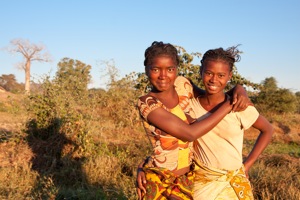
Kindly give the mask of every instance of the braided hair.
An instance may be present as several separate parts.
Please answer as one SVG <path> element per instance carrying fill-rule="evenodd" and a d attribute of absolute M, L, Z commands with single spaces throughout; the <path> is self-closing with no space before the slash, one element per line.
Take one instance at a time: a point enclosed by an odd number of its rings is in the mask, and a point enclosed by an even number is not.
<path fill-rule="evenodd" d="M 159 56 L 166 56 L 171 58 L 176 65 L 177 66 L 179 65 L 179 61 L 178 52 L 176 48 L 172 45 L 168 43 L 166 43 L 154 41 L 151 46 L 146 49 L 145 52 L 144 56 L 145 54 L 144 66 L 147 67 L 151 66 L 154 59 Z"/>
<path fill-rule="evenodd" d="M 230 47 L 225 50 L 222 48 L 212 49 L 205 52 L 201 61 L 201 70 L 202 70 L 204 65 L 209 61 L 221 61 L 229 65 L 230 72 L 231 70 L 232 72 L 234 63 L 240 61 L 240 55 L 238 55 L 242 52 L 240 51 L 236 48 L 240 45 L 236 46 Z"/>

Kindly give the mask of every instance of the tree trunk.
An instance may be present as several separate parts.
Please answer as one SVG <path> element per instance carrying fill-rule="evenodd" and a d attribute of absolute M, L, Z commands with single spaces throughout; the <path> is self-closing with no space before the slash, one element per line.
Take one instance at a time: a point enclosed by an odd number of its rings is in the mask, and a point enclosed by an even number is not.
<path fill-rule="evenodd" d="M 25 93 L 28 94 L 30 93 L 30 72 L 31 60 L 29 59 L 28 58 L 25 64 Z"/>

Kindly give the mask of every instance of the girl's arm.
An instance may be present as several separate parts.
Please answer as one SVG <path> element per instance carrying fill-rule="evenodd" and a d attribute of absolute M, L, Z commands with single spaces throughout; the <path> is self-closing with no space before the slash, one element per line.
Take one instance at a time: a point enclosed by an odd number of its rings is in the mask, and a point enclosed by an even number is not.
<path fill-rule="evenodd" d="M 250 168 L 258 158 L 259 156 L 267 146 L 270 142 L 274 131 L 272 126 L 266 118 L 261 115 L 260 114 L 258 118 L 256 121 L 252 126 L 257 129 L 260 130 L 260 135 L 259 135 L 253 148 L 244 162 L 246 173 L 248 176 L 248 172 Z"/>
<path fill-rule="evenodd" d="M 237 84 L 236 86 L 227 92 L 228 95 L 232 97 L 232 102 L 231 102 L 233 105 L 232 111 L 237 112 L 245 110 L 249 105 L 253 105 L 249 98 L 245 89 L 242 85 Z M 193 87 L 194 96 L 197 97 L 205 94 L 205 90 L 202 89 L 197 86 L 189 79 L 189 80 Z"/>
<path fill-rule="evenodd" d="M 200 121 L 198 121 L 192 124 L 187 124 L 178 117 L 162 108 L 158 108 L 152 111 L 148 115 L 147 120 L 153 125 L 167 133 L 175 137 L 184 141 L 193 141 L 202 136 L 208 132 L 214 127 L 231 111 L 232 107 L 230 104 L 230 100 L 226 100 L 218 109 L 208 117 Z"/>
<path fill-rule="evenodd" d="M 226 97 L 226 101 L 222 103 L 222 105 L 213 113 L 208 117 L 202 120 L 190 125 L 186 123 L 181 119 L 175 115 L 162 108 L 158 108 L 150 112 L 147 117 L 148 122 L 167 133 L 175 137 L 184 141 L 193 141 L 205 134 L 209 131 L 215 126 L 224 118 L 227 113 L 231 111 L 232 107 L 230 104 L 230 99 L 229 101 Z M 145 162 L 144 161 L 139 164 L 137 172 L 136 187 L 137 192 L 138 196 L 138 199 L 142 199 L 143 196 L 146 192 L 144 185 L 146 182 L 145 173 L 141 170 Z"/>

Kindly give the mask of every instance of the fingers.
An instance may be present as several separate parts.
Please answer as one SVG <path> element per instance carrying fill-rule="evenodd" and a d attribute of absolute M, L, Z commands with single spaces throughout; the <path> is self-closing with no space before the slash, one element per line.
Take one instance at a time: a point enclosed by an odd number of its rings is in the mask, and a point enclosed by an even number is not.
<path fill-rule="evenodd" d="M 236 93 L 234 93 L 232 97 L 232 104 L 235 105 L 237 103 L 238 99 L 238 97 Z"/>
<path fill-rule="evenodd" d="M 144 190 L 143 190 L 146 194 L 146 191 L 144 187 L 144 185 L 148 182 L 146 180 L 145 173 L 142 173 L 141 175 L 142 177 L 141 178 Z"/>
<path fill-rule="evenodd" d="M 136 185 L 137 186 L 136 190 L 138 195 L 138 199 L 140 200 L 143 199 L 144 194 L 146 194 L 146 187 L 145 189 L 144 185 L 146 182 L 145 173 L 143 172 L 139 172 Z"/>
<path fill-rule="evenodd" d="M 233 107 L 232 111 L 237 112 L 241 111 L 241 110 L 245 109 L 243 104 L 242 101 L 238 100 L 236 100 L 236 102 L 233 106 Z"/>
<path fill-rule="evenodd" d="M 137 187 L 144 193 L 146 193 L 146 190 L 144 186 L 146 183 L 146 179 L 145 174 L 142 170 L 138 170 L 137 181 Z"/>
<path fill-rule="evenodd" d="M 249 180 L 249 176 L 247 171 L 246 176 Z"/>
<path fill-rule="evenodd" d="M 143 198 L 142 193 L 142 192 L 138 187 L 137 189 L 138 199 L 141 200 L 142 200 L 142 196 Z"/>
<path fill-rule="evenodd" d="M 232 110 L 233 112 L 237 112 L 237 104 L 234 104 Z"/>
<path fill-rule="evenodd" d="M 144 186 L 146 183 L 146 178 L 144 170 L 143 172 L 143 167 L 146 162 L 148 162 L 149 157 L 145 160 L 144 160 L 138 165 L 137 174 L 136 184 L 138 196 L 139 200 L 143 198 L 146 193 L 146 188 Z"/>
<path fill-rule="evenodd" d="M 240 100 L 239 102 L 237 96 L 235 96 L 232 101 L 233 106 L 232 111 L 235 112 L 239 111 L 239 107 L 241 103 Z"/>
<path fill-rule="evenodd" d="M 245 162 L 243 162 L 244 167 L 244 171 L 247 178 L 249 179 L 249 173 L 248 175 L 249 169 L 249 167 L 246 160 Z"/>
<path fill-rule="evenodd" d="M 249 99 L 249 103 L 247 103 L 247 107 L 250 106 L 254 106 L 254 105 Z"/>
<path fill-rule="evenodd" d="M 232 111 L 237 112 L 242 111 L 246 109 L 248 107 L 249 103 L 251 103 L 248 98 L 244 98 L 246 97 L 239 95 L 241 96 L 236 95 L 235 98 L 237 99 L 232 101 L 234 102 L 235 100 L 235 105 L 234 103 Z"/>
<path fill-rule="evenodd" d="M 144 186 L 140 183 L 137 184 L 139 191 L 140 191 L 145 194 L 146 192 L 146 190 Z"/>
<path fill-rule="evenodd" d="M 247 107 L 247 105 L 243 104 L 235 104 L 233 107 L 233 111 L 235 112 L 239 112 L 245 110 Z"/>
<path fill-rule="evenodd" d="M 248 170 L 245 170 L 245 174 L 248 179 L 249 179 Z"/>

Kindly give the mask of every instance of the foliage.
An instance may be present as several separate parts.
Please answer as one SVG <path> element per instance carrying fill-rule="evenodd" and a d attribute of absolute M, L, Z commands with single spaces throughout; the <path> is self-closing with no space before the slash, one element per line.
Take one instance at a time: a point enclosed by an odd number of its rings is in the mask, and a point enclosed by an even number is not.
<path fill-rule="evenodd" d="M 187 53 L 185 49 L 183 47 L 179 46 L 174 46 L 177 48 L 179 55 L 179 60 L 178 75 L 184 76 L 190 80 L 196 85 L 201 88 L 203 88 L 203 85 L 201 81 L 201 77 L 199 73 L 200 69 L 200 65 L 196 64 L 194 64 L 194 59 L 200 59 L 202 55 L 198 52 L 192 53 Z M 255 89 L 259 88 L 259 84 L 253 83 L 240 75 L 238 72 L 236 67 L 234 65 L 233 70 L 233 75 L 230 83 L 227 85 L 226 89 L 230 89 L 236 85 L 237 84 L 245 85 L 245 86 L 254 88 Z M 145 73 L 138 73 L 137 76 L 137 83 L 135 87 L 145 93 L 149 91 L 151 88 L 150 84 L 147 77 Z"/>
<path fill-rule="evenodd" d="M 88 83 L 90 82 L 91 78 L 90 72 L 91 68 L 91 66 L 81 62 L 81 61 L 68 58 L 63 58 L 58 64 L 58 71 L 56 72 L 56 76 L 54 80 L 58 85 L 59 83 L 64 90 L 65 90 L 77 92 L 77 95 L 80 96 L 80 92 L 81 93 L 87 90 Z"/>
<path fill-rule="evenodd" d="M 273 77 L 269 77 L 271 78 L 266 78 L 263 82 L 260 91 L 257 95 L 252 97 L 253 103 L 255 103 L 257 107 L 260 111 L 266 112 L 267 111 L 271 111 L 279 113 L 291 112 L 295 112 L 297 107 L 297 101 L 296 97 L 290 90 L 286 89 L 282 89 L 277 87 L 276 79 Z"/>
<path fill-rule="evenodd" d="M 94 111 L 92 108 L 96 103 L 90 97 L 87 87 L 89 76 L 89 71 L 90 67 L 79 61 L 74 61 L 71 59 L 64 59 L 59 64 L 59 69 L 55 78 L 52 82 L 49 77 L 45 77 L 41 85 L 41 92 L 32 94 L 28 96 L 28 101 L 27 106 L 30 119 L 27 123 L 28 142 L 39 155 L 43 151 L 47 157 L 54 159 L 45 159 L 35 160 L 34 168 L 41 169 L 41 173 L 45 173 L 50 170 L 52 165 L 67 165 L 74 163 L 72 159 L 83 159 L 89 146 L 88 140 L 90 128 L 89 124 Z M 47 142 L 42 146 L 36 146 L 35 144 Z M 46 151 L 47 148 L 52 150 Z"/>
<path fill-rule="evenodd" d="M 193 64 L 194 59 L 195 57 L 199 59 L 201 56 L 201 54 L 197 52 L 195 53 L 187 53 L 185 49 L 183 47 L 177 46 L 176 47 L 179 53 L 179 60 L 178 75 L 184 76 L 191 80 L 192 82 L 196 84 L 199 82 L 200 78 L 199 69 L 200 71 L 200 65 Z"/>
<path fill-rule="evenodd" d="M 121 127 L 128 126 L 135 126 L 139 122 L 139 118 L 138 113 L 136 107 L 137 99 L 140 94 L 139 90 L 135 90 L 134 86 L 136 83 L 135 79 L 136 77 L 135 73 L 131 73 L 120 80 L 111 83 L 109 88 L 105 96 L 105 105 L 107 105 L 106 110 L 107 108 L 109 112 L 109 116 L 115 120 L 116 125 Z"/>
<path fill-rule="evenodd" d="M 296 92 L 295 95 L 296 95 L 297 103 L 297 111 L 296 112 L 300 114 L 300 92 Z"/>
<path fill-rule="evenodd" d="M 109 78 L 109 84 L 107 90 L 101 89 L 86 89 L 90 78 L 89 74 L 90 66 L 76 60 L 65 58 L 61 60 L 56 76 L 52 80 L 47 76 L 38 85 L 39 89 L 32 93 L 25 102 L 27 109 L 27 113 L 19 111 L 18 115 L 29 115 L 23 135 L 18 133 L 18 140 L 13 138 L 16 134 L 8 132 L 10 136 L 0 141 L 0 199 L 76 199 L 80 200 L 105 199 L 137 199 L 135 187 L 136 167 L 151 151 L 149 143 L 145 135 L 135 106 L 138 96 L 144 93 L 147 85 L 145 77 L 140 74 L 132 73 L 118 80 L 118 70 L 112 65 L 108 65 L 107 74 Z M 258 162 L 254 164 L 249 173 L 257 199 L 299 199 L 299 151 L 298 144 L 294 143 L 285 144 L 281 143 L 273 143 L 266 149 Z M 271 116 L 271 120 L 280 123 L 281 130 L 291 130 L 291 127 L 298 127 L 299 115 L 293 118 L 292 113 L 276 115 L 267 112 L 265 116 Z M 196 67 L 192 63 L 193 58 L 182 52 L 183 58 L 182 64 L 185 68 L 181 72 L 189 75 L 193 81 L 197 80 L 197 70 L 192 72 Z M 246 150 L 253 146 L 253 141 L 245 141 Z M 3 112 L 7 112 L 7 104 L 3 105 Z M 274 90 L 268 90 L 268 92 L 278 90 L 277 85 Z M 284 132 L 288 137 L 290 132 Z M 287 170 L 289 173 L 280 173 Z"/>
<path fill-rule="evenodd" d="M 2 74 L 0 77 L 0 86 L 4 88 L 5 90 L 10 92 L 15 93 L 22 91 L 22 84 L 18 83 L 16 80 L 16 78 L 14 74 L 10 74 L 6 75 L 7 74 Z"/>
<path fill-rule="evenodd" d="M 264 81 L 262 81 L 263 89 L 263 90 L 268 92 L 268 91 L 272 92 L 270 91 L 276 91 L 278 89 L 277 84 L 277 80 L 273 77 L 268 77 L 267 79 L 266 77 Z"/>
<path fill-rule="evenodd" d="M 74 76 L 74 65 L 69 65 L 69 59 L 64 61 L 53 80 L 46 76 L 40 86 L 40 92 L 29 95 L 27 105 L 30 118 L 27 122 L 26 131 L 28 135 L 26 139 L 35 156 L 32 160 L 32 168 L 38 172 L 37 183 L 30 194 L 36 198 L 48 199 L 50 198 L 65 199 L 75 195 L 77 199 L 104 199 L 108 198 L 129 199 L 135 199 L 134 182 L 133 178 L 135 175 L 136 165 L 148 151 L 148 145 L 143 145 L 147 142 L 146 137 L 134 136 L 140 143 L 132 143 L 132 136 L 136 131 L 127 127 L 139 127 L 139 118 L 135 106 L 139 91 L 134 88 L 136 76 L 134 72 L 120 80 L 111 80 L 108 91 L 96 89 L 89 90 L 85 89 L 88 82 L 80 82 L 80 80 L 88 80 L 89 70 Z M 71 87 L 77 84 L 83 84 L 78 87 Z M 112 68 L 107 74 L 114 73 Z M 87 66 L 79 61 L 80 66 Z M 107 132 L 104 138 L 102 135 L 104 131 Z M 104 168 L 111 171 L 103 171 Z M 106 142 L 112 140 L 115 142 Z"/>

